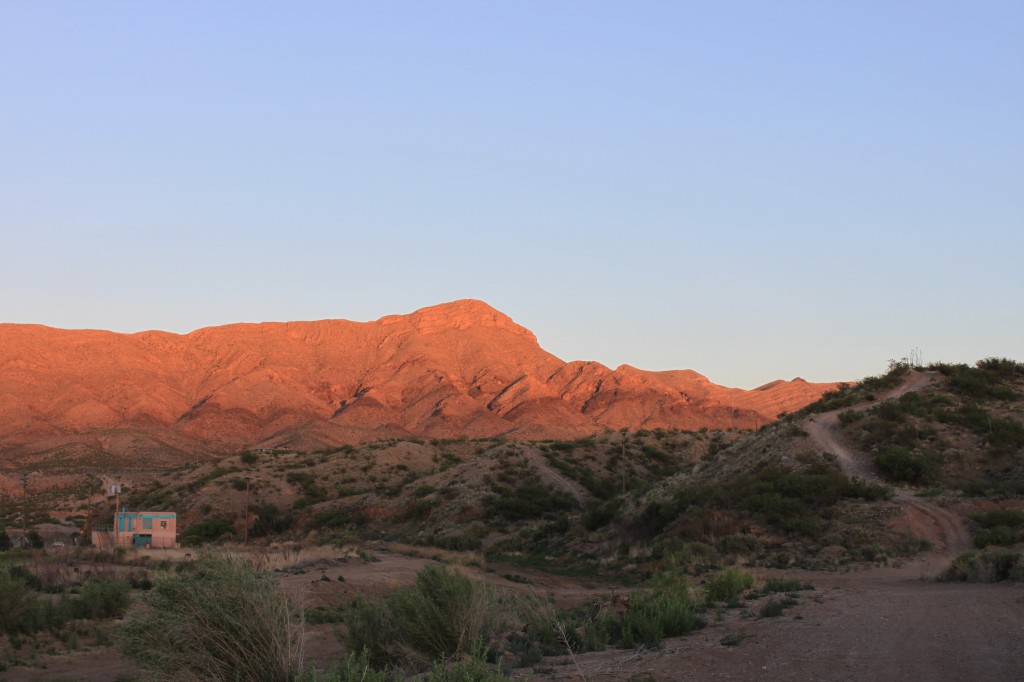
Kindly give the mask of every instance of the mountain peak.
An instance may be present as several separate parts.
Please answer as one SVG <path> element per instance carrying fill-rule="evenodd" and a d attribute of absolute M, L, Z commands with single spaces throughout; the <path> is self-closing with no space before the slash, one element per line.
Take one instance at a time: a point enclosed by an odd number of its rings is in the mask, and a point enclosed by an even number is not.
<path fill-rule="evenodd" d="M 474 328 L 493 328 L 505 330 L 517 335 L 528 337 L 536 342 L 535 336 L 527 329 L 515 323 L 512 318 L 483 301 L 475 299 L 461 299 L 453 301 L 419 309 L 408 315 L 392 315 L 381 318 L 380 323 L 384 325 L 408 322 L 419 332 L 427 334 L 450 330 L 464 330 Z"/>

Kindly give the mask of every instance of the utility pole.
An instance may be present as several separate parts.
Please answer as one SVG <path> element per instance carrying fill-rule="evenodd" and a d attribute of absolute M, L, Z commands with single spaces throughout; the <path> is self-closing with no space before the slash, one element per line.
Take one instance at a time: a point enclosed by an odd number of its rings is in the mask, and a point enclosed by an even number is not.
<path fill-rule="evenodd" d="M 30 474 L 29 472 L 23 472 L 21 475 L 23 494 L 22 524 L 23 528 L 23 542 L 27 541 L 27 537 L 28 499 L 28 481 Z"/>
<path fill-rule="evenodd" d="M 111 491 L 115 496 L 115 506 L 113 520 L 113 532 L 114 546 L 115 548 L 119 546 L 119 530 L 118 515 L 120 510 L 119 505 L 119 495 L 122 488 L 120 484 L 113 484 L 111 487 Z"/>
<path fill-rule="evenodd" d="M 249 503 L 250 481 L 250 476 L 251 470 L 247 470 L 245 474 L 245 496 L 243 534 L 243 546 L 247 546 L 249 521 Z"/>
<path fill-rule="evenodd" d="M 250 480 L 247 475 L 245 478 L 245 511 L 243 533 L 243 545 L 247 547 L 249 518 L 249 498 Z"/>
<path fill-rule="evenodd" d="M 622 494 L 626 495 L 626 441 L 628 430 L 627 426 L 621 429 L 621 457 L 622 465 L 621 463 L 622 485 Z"/>

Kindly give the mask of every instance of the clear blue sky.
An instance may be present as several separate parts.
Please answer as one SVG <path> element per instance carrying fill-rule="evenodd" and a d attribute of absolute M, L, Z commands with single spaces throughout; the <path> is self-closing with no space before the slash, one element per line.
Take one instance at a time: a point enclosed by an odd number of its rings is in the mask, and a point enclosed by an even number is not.
<path fill-rule="evenodd" d="M 720 383 L 751 387 L 774 378 L 849 379 L 883 371 L 886 361 L 919 346 L 928 360 L 971 361 L 991 354 L 1024 358 L 1024 3 L 1018 2 L 331 2 L 10 2 L 0 6 L 0 320 L 133 331 L 155 328 L 178 332 L 235 321 L 341 318 L 365 320 L 458 298 L 483 298 L 535 332 L 544 347 L 562 357 L 653 369 L 694 368 Z"/>

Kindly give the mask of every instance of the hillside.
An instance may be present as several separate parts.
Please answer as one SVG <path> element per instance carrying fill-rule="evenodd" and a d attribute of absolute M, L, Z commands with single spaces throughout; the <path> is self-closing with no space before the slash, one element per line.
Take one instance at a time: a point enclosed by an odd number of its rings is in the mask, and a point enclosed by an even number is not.
<path fill-rule="evenodd" d="M 130 334 L 88 330 L 63 330 L 34 325 L 0 324 L 0 465 L 174 464 L 258 447 L 308 451 L 393 437 L 476 438 L 501 436 L 516 439 L 573 438 L 616 429 L 757 428 L 812 401 L 835 385 L 780 380 L 750 391 L 718 386 L 694 371 L 647 372 L 625 365 L 613 370 L 593 361 L 564 362 L 541 348 L 534 334 L 482 301 L 464 300 L 362 323 L 340 320 L 232 325 L 202 329 L 183 335 L 155 331 Z"/>
<path fill-rule="evenodd" d="M 567 631 L 577 645 L 573 666 L 561 665 L 565 641 L 515 622 L 512 633 L 536 633 L 535 638 L 510 637 L 504 656 L 541 679 L 577 679 L 583 669 L 608 682 L 635 679 L 654 662 L 667 680 L 684 667 L 729 668 L 738 679 L 751 669 L 814 666 L 816 679 L 836 679 L 820 661 L 846 660 L 841 678 L 878 679 L 894 669 L 913 679 L 1005 679 L 1019 679 L 1019 657 L 1010 656 L 1018 617 L 1013 586 L 968 584 L 1024 581 L 1024 364 L 990 358 L 974 366 L 895 364 L 888 373 L 828 392 L 822 399 L 754 431 L 643 429 L 567 440 L 449 439 L 396 438 L 305 453 L 276 449 L 237 453 L 219 460 L 158 470 L 46 471 L 31 474 L 25 498 L 19 475 L 0 472 L 0 527 L 17 531 L 23 510 L 42 536 L 67 539 L 76 526 L 101 527 L 111 523 L 113 500 L 103 493 L 113 481 L 125 486 L 119 500 L 131 510 L 175 510 L 184 549 L 118 553 L 62 545 L 46 550 L 58 560 L 121 561 L 143 591 L 150 576 L 185 575 L 199 545 L 213 544 L 275 570 L 274 581 L 308 596 L 307 618 L 317 664 L 327 668 L 339 661 L 338 623 L 359 623 L 359 604 L 416 581 L 422 567 L 459 564 L 459 571 L 506 593 L 529 594 L 530 613 L 574 619 Z M 623 673 L 625 639 L 617 628 L 648 590 L 660 590 L 666 574 L 706 599 L 698 608 L 702 636 L 668 640 L 657 656 Z M 940 658 L 951 640 L 976 653 Z M 13 679 L 49 679 L 62 663 L 52 658 L 40 675 Z M 729 578 L 733 596 L 711 596 Z M 599 675 L 615 653 L 613 673 Z M 112 678 L 105 668 L 95 679 Z"/>
<path fill-rule="evenodd" d="M 445 549 L 483 550 L 491 560 L 600 572 L 651 562 L 688 544 L 704 552 L 733 553 L 760 564 L 822 568 L 850 562 L 882 562 L 935 546 L 947 557 L 970 546 L 967 517 L 997 507 L 1017 508 L 1024 472 L 1018 469 L 1024 438 L 998 440 L 993 433 L 1022 433 L 1022 366 L 941 367 L 930 371 L 900 369 L 833 392 L 804 410 L 750 433 L 660 429 L 524 443 L 492 439 L 393 439 L 308 453 L 278 451 L 241 453 L 213 463 L 161 472 L 121 473 L 130 508 L 177 509 L 185 529 L 208 523 L 214 538 L 226 532 L 241 536 L 244 501 L 249 498 L 251 538 L 304 540 L 313 544 L 380 539 Z M 907 446 L 911 459 L 927 457 L 931 467 L 923 478 L 894 477 L 887 454 L 890 444 L 863 440 L 876 431 L 899 443 L 915 435 L 924 450 Z M 993 412 L 993 430 L 981 436 L 951 419 L 965 404 Z M 874 422 L 922 405 L 942 406 L 930 422 L 925 412 L 900 418 L 908 428 L 871 428 Z M 101 518 L 109 513 L 109 502 L 91 510 Z M 964 391 L 983 398 L 963 401 Z"/>

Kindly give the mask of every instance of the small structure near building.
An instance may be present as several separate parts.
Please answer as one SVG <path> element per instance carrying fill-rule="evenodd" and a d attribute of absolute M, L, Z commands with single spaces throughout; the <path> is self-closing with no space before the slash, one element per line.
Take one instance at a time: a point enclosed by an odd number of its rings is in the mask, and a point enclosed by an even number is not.
<path fill-rule="evenodd" d="M 98 547 L 132 547 L 144 549 L 164 549 L 177 547 L 176 512 L 148 511 L 130 512 L 123 509 L 115 514 L 113 530 L 97 530 L 92 532 L 92 543 Z"/>

